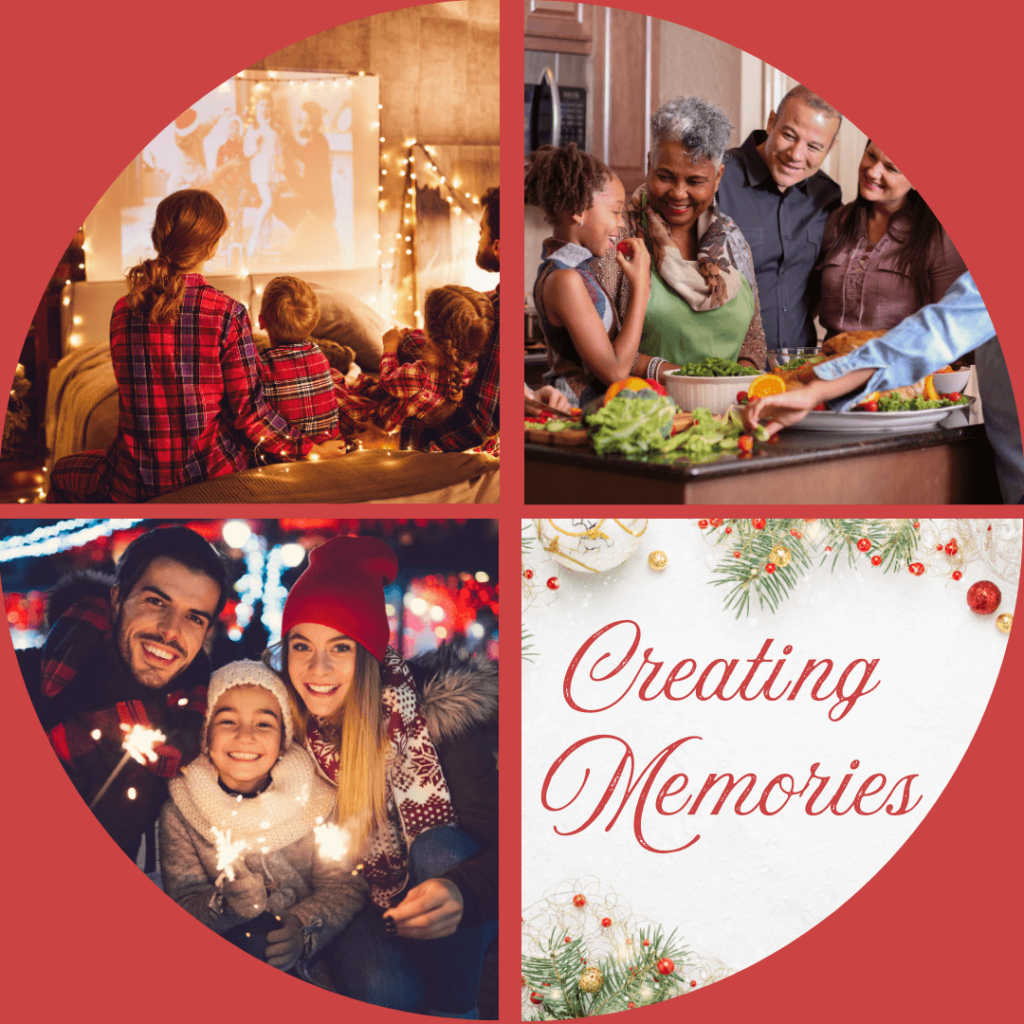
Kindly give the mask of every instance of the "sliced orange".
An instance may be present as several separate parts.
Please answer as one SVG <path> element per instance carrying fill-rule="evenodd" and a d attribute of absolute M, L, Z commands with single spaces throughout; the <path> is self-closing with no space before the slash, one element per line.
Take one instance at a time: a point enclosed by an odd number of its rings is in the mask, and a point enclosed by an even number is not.
<path fill-rule="evenodd" d="M 645 379 L 631 376 L 619 381 L 613 382 L 607 389 L 605 393 L 603 404 L 606 405 L 623 389 L 628 389 L 638 391 L 643 390 L 649 387 L 649 382 Z"/>
<path fill-rule="evenodd" d="M 924 395 L 927 400 L 935 401 L 941 399 L 935 387 L 932 375 L 928 375 L 923 381 L 924 387 Z"/>
<path fill-rule="evenodd" d="M 765 374 L 752 380 L 747 389 L 748 398 L 751 400 L 765 396 L 784 393 L 786 389 L 786 382 L 780 377 L 773 374 Z"/>
<path fill-rule="evenodd" d="M 936 373 L 948 373 L 955 372 L 950 365 L 947 365 L 942 368 L 936 371 Z"/>

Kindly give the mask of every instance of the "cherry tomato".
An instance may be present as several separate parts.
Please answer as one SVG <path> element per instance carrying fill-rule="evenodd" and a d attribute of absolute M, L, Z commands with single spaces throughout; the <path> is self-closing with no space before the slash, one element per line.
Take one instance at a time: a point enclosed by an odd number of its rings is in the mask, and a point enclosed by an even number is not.
<path fill-rule="evenodd" d="M 822 402 L 814 407 L 813 411 L 827 411 L 827 407 L 826 403 Z"/>
<path fill-rule="evenodd" d="M 858 406 L 859 410 L 870 412 L 878 412 L 878 405 L 877 401 L 868 402 L 862 403 Z"/>
<path fill-rule="evenodd" d="M 736 396 L 736 401 L 741 404 L 748 404 L 749 400 L 748 391 L 739 391 Z"/>
<path fill-rule="evenodd" d="M 738 441 L 739 450 L 744 453 L 748 453 L 752 451 L 753 445 L 753 438 L 749 435 L 743 434 L 739 436 Z"/>
<path fill-rule="evenodd" d="M 960 400 L 962 396 L 959 392 L 947 393 L 941 397 L 951 401 L 956 402 Z"/>

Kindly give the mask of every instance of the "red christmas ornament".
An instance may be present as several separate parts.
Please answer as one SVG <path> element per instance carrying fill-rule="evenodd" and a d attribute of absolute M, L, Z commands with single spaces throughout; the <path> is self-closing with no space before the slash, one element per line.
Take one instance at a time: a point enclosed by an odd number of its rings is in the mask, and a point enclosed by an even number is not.
<path fill-rule="evenodd" d="M 920 522 L 916 520 L 912 524 L 914 529 L 919 529 L 920 527 Z"/>
<path fill-rule="evenodd" d="M 708 528 L 708 520 L 704 519 L 698 520 L 698 526 L 701 530 Z"/>
<path fill-rule="evenodd" d="M 528 580 L 532 579 L 534 575 L 533 570 L 527 568 L 523 570 L 523 575 L 524 579 Z"/>
<path fill-rule="evenodd" d="M 647 939 L 643 940 L 643 944 L 645 947 L 650 945 L 650 940 L 645 940 Z"/>
<path fill-rule="evenodd" d="M 826 546 L 825 551 L 828 552 L 832 552 L 832 550 L 833 550 L 831 546 Z"/>
<path fill-rule="evenodd" d="M 612 922 L 610 918 L 606 917 L 601 919 L 601 923 L 602 927 L 606 928 L 610 926 Z"/>
<path fill-rule="evenodd" d="M 665 975 L 671 974 L 674 971 L 675 967 L 674 961 L 668 958 L 661 958 L 657 964 L 657 969 L 660 974 Z"/>
<path fill-rule="evenodd" d="M 631 1009 L 635 1008 L 635 1004 L 632 1001 L 628 1003 L 628 1009 Z"/>
<path fill-rule="evenodd" d="M 741 556 L 741 552 L 736 550 L 733 554 L 734 558 L 740 558 Z"/>
<path fill-rule="evenodd" d="M 765 571 L 770 574 L 776 570 L 776 564 L 769 562 L 765 566 Z"/>
<path fill-rule="evenodd" d="M 802 539 L 802 534 L 799 530 L 791 529 L 790 533 L 794 538 L 798 539 Z"/>
<path fill-rule="evenodd" d="M 726 527 L 724 531 L 727 535 L 732 533 L 732 528 L 730 527 Z"/>
<path fill-rule="evenodd" d="M 713 518 L 708 521 L 711 527 L 717 528 L 721 526 L 723 521 L 721 518 Z"/>
<path fill-rule="evenodd" d="M 567 944 L 571 943 L 571 937 L 567 935 L 564 939 L 564 942 Z"/>
<path fill-rule="evenodd" d="M 691 988 L 696 987 L 697 983 L 696 980 L 691 980 L 690 985 Z"/>
<path fill-rule="evenodd" d="M 880 565 L 882 561 L 882 557 L 877 554 L 871 557 L 871 561 L 872 565 L 876 566 Z"/>
<path fill-rule="evenodd" d="M 871 547 L 871 541 L 866 537 L 858 540 L 857 545 L 858 550 L 862 552 L 867 552 Z"/>
<path fill-rule="evenodd" d="M 941 552 L 943 551 L 943 546 L 941 543 L 936 546 L 936 551 Z"/>
<path fill-rule="evenodd" d="M 908 569 L 913 575 L 918 576 L 923 575 L 925 568 L 923 564 L 919 562 L 909 564 Z"/>
<path fill-rule="evenodd" d="M 547 580 L 546 584 L 547 588 L 554 591 L 560 588 L 560 582 L 558 577 L 552 577 Z"/>
<path fill-rule="evenodd" d="M 993 613 L 998 607 L 1001 601 L 1001 592 L 995 584 L 989 581 L 980 581 L 970 587 L 967 594 L 967 603 L 971 610 L 977 614 L 986 615 Z"/>
<path fill-rule="evenodd" d="M 766 524 L 766 519 L 752 519 L 751 522 L 754 529 L 761 530 L 765 528 Z"/>
<path fill-rule="evenodd" d="M 952 574 L 952 579 L 955 581 L 959 581 L 962 577 L 962 572 L 958 571 L 954 571 Z"/>
<path fill-rule="evenodd" d="M 543 1003 L 543 996 L 536 992 L 531 992 L 530 996 L 530 1000 L 532 1004 L 538 1005 Z"/>
<path fill-rule="evenodd" d="M 945 547 L 945 553 L 951 557 L 955 556 L 958 552 L 958 546 L 954 537 Z"/>
<path fill-rule="evenodd" d="M 587 901 L 584 895 L 581 893 L 575 895 L 572 902 L 577 908 L 581 908 L 585 906 Z"/>

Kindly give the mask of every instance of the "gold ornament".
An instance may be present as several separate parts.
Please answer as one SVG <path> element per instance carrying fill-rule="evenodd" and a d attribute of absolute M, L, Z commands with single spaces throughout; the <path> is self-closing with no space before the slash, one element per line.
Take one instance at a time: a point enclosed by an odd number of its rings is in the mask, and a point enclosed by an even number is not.
<path fill-rule="evenodd" d="M 666 568 L 668 561 L 667 554 L 659 549 L 650 553 L 648 557 L 648 563 L 651 569 L 657 571 L 661 571 Z"/>
<path fill-rule="evenodd" d="M 999 631 L 1004 634 L 1009 634 L 1011 630 L 1013 621 L 1013 613 L 1003 613 L 997 617 L 996 624 Z"/>
<path fill-rule="evenodd" d="M 579 984 L 580 990 L 588 994 L 593 994 L 599 992 L 604 985 L 605 980 L 603 972 L 597 966 L 591 966 L 586 968 L 580 973 Z"/>
<path fill-rule="evenodd" d="M 779 569 L 787 567 L 791 560 L 791 551 L 782 544 L 777 544 L 770 552 L 769 560 Z"/>

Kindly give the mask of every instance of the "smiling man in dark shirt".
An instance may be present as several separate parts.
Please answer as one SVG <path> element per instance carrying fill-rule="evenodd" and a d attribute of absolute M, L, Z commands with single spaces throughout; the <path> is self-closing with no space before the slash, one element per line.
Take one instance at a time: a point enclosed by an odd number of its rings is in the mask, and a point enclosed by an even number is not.
<path fill-rule="evenodd" d="M 739 226 L 752 252 L 768 349 L 815 345 L 812 311 L 817 302 L 814 268 L 817 262 L 825 223 L 830 212 L 841 205 L 841 188 L 819 169 L 836 138 L 843 117 L 837 111 L 806 87 L 798 85 L 788 92 L 768 121 L 767 131 L 753 131 L 740 148 L 728 152 L 718 193 L 719 206 Z"/>

